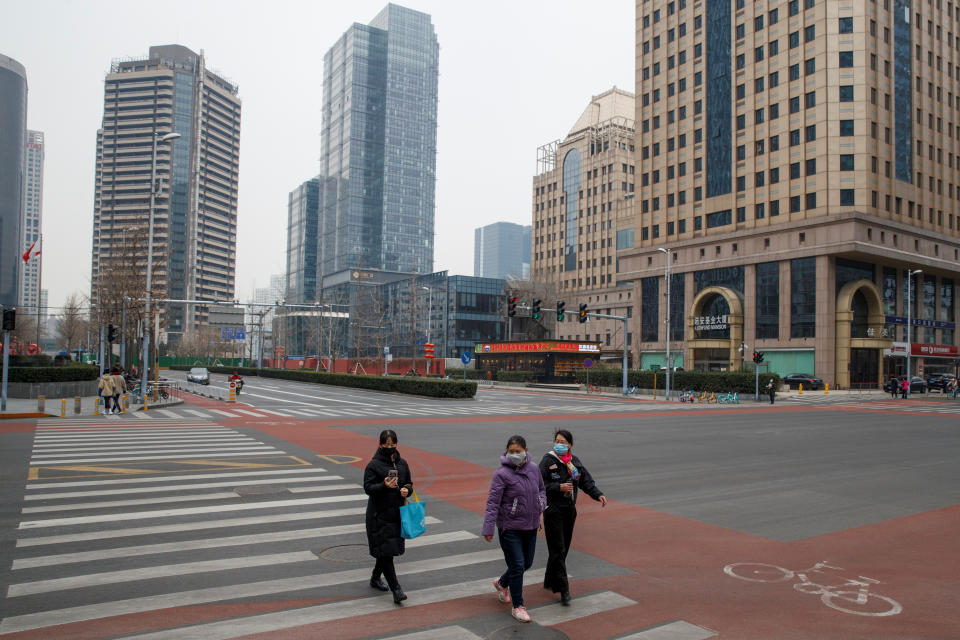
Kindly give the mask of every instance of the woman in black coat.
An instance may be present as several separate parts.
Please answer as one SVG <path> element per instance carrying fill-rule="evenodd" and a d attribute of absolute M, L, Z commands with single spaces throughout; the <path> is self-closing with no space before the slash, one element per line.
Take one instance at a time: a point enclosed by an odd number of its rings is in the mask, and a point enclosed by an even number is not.
<path fill-rule="evenodd" d="M 544 588 L 561 593 L 561 603 L 565 605 L 570 602 L 570 595 L 565 561 L 571 545 L 573 530 L 577 515 L 576 500 L 580 489 L 605 508 L 607 500 L 595 484 L 590 474 L 579 459 L 572 454 L 573 436 L 567 429 L 556 430 L 553 449 L 543 456 L 539 466 L 546 487 L 547 507 L 543 514 L 543 526 L 549 554 L 544 580 Z"/>
<path fill-rule="evenodd" d="M 397 448 L 397 434 L 392 430 L 384 430 L 379 437 L 379 448 L 365 469 L 363 484 L 364 490 L 369 497 L 366 515 L 366 530 L 370 554 L 377 560 L 370 581 L 370 586 L 381 591 L 392 590 L 395 603 L 399 604 L 407 598 L 399 584 L 394 565 L 394 557 L 404 554 L 404 540 L 401 534 L 400 508 L 412 490 L 411 476 L 407 463 L 401 458 Z M 387 585 L 380 577 L 386 577 Z"/>

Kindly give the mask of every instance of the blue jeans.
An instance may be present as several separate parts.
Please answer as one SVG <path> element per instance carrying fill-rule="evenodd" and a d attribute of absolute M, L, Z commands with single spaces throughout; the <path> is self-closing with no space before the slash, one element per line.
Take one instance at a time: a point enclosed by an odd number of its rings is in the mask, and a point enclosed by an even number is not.
<path fill-rule="evenodd" d="M 504 554 L 507 570 L 499 579 L 500 586 L 509 587 L 512 601 L 514 608 L 523 606 L 523 598 L 522 589 L 524 572 L 532 566 L 536 547 L 537 530 L 508 530 L 498 529 L 499 542 Z"/>

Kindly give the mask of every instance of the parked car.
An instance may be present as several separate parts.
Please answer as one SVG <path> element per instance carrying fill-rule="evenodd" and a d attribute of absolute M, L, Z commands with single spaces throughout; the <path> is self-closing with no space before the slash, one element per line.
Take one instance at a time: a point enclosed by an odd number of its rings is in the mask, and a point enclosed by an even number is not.
<path fill-rule="evenodd" d="M 195 368 L 190 369 L 187 378 L 188 381 L 200 384 L 209 385 L 210 382 L 208 369 L 204 368 Z"/>
<path fill-rule="evenodd" d="M 922 394 L 926 392 L 927 386 L 923 379 L 917 376 L 913 376 L 910 385 L 910 393 L 920 393 Z M 899 389 L 905 377 L 901 376 L 896 379 L 897 388 Z M 884 386 L 884 391 L 891 393 L 890 384 L 889 380 Z"/>
<path fill-rule="evenodd" d="M 926 383 L 927 388 L 929 391 L 938 390 L 945 394 L 947 386 L 954 378 L 954 376 L 950 374 L 934 374 L 927 378 Z"/>
<path fill-rule="evenodd" d="M 824 381 L 809 374 L 799 373 L 795 373 L 787 376 L 782 379 L 782 383 L 788 385 L 790 389 L 798 389 L 801 383 L 805 390 L 819 390 L 824 388 Z"/>

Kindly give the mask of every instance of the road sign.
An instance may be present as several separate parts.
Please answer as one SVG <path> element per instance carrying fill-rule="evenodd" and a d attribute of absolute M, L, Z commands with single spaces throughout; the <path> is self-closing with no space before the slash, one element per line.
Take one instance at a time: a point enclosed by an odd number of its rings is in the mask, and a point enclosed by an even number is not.
<path fill-rule="evenodd" d="M 464 351 L 466 352 L 463 352 L 460 358 L 462 363 L 466 365 L 470 363 L 472 359 L 472 354 L 468 351 Z"/>
<path fill-rule="evenodd" d="M 221 328 L 221 340 L 231 340 L 234 338 L 235 330 L 232 328 Z"/>
<path fill-rule="evenodd" d="M 388 346 L 384 346 L 383 348 L 383 352 L 385 355 L 390 353 L 390 347 Z"/>
<path fill-rule="evenodd" d="M 651 364 L 650 366 L 650 370 L 655 371 L 659 370 L 661 367 L 660 365 L 656 364 Z"/>
<path fill-rule="evenodd" d="M 592 359 L 588 358 L 587 357 L 584 361 L 584 365 L 586 368 L 590 368 L 591 367 L 593 363 Z"/>
<path fill-rule="evenodd" d="M 918 366 L 918 374 L 921 379 L 924 375 L 924 367 L 923 363 L 919 363 Z"/>

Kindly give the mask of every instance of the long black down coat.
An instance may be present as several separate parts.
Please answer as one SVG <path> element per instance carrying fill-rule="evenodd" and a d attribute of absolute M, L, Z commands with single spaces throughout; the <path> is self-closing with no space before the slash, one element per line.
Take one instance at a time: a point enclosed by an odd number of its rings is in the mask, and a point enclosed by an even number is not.
<path fill-rule="evenodd" d="M 405 499 L 400 495 L 400 488 L 406 487 L 411 493 L 413 488 L 409 468 L 396 449 L 389 449 L 380 447 L 365 469 L 363 484 L 364 490 L 369 497 L 366 513 L 366 529 L 370 555 L 376 558 L 402 555 L 405 551 L 404 540 L 401 535 L 400 507 L 404 504 Z M 396 469 L 398 473 L 398 484 L 396 489 L 389 488 L 383 483 L 390 469 Z"/>

